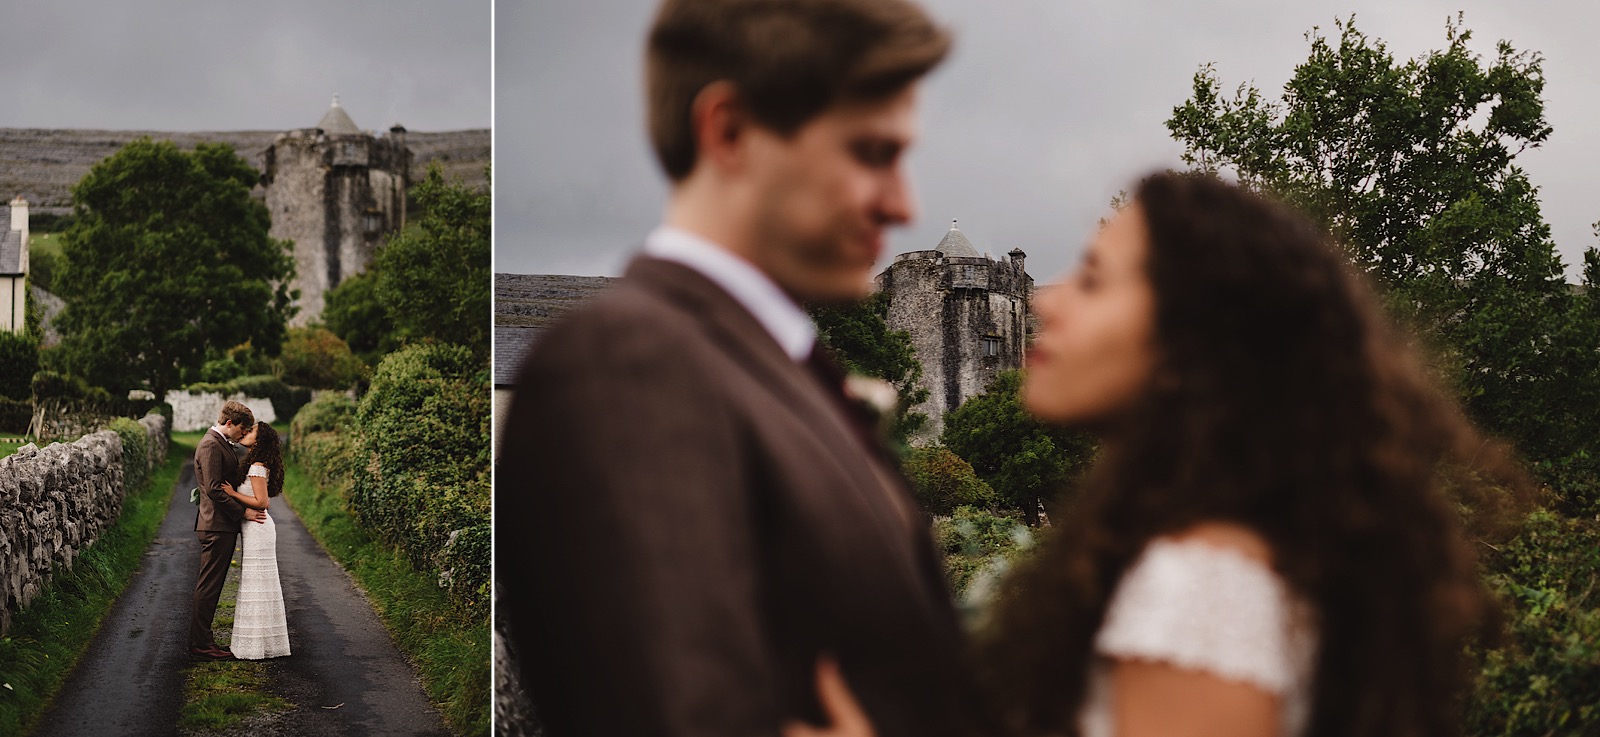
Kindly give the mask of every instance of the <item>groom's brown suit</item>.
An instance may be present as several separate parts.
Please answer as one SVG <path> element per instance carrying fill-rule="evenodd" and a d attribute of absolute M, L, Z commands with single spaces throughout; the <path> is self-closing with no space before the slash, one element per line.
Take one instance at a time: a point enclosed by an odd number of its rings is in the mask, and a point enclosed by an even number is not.
<path fill-rule="evenodd" d="M 791 359 L 746 309 L 701 274 L 677 264 L 641 256 L 622 282 L 548 331 L 526 360 L 505 431 L 495 491 L 497 564 L 501 598 L 531 691 L 550 735 L 774 735 L 786 719 L 820 717 L 813 689 L 818 655 L 837 655 L 850 685 L 884 737 L 965 734 L 970 700 L 957 620 L 925 520 L 894 469 L 862 439 L 838 399 L 813 372 Z"/>
<path fill-rule="evenodd" d="M 209 429 L 196 447 L 194 462 L 196 483 L 200 490 L 195 528 L 197 538 L 201 546 L 200 570 L 193 599 L 191 626 L 189 639 L 191 648 L 206 648 L 215 646 L 212 623 L 241 527 L 245 507 L 221 490 L 224 482 L 237 489 L 243 479 L 237 454 L 229 443 L 214 429 Z"/>

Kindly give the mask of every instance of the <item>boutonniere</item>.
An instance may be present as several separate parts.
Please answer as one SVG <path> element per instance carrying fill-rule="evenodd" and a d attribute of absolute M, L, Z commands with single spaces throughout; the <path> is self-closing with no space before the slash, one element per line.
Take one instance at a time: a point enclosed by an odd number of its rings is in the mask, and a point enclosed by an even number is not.
<path fill-rule="evenodd" d="M 884 380 L 860 374 L 849 374 L 844 381 L 844 394 L 863 409 L 882 435 L 886 436 L 893 421 L 895 413 L 899 405 L 899 395 L 894 385 Z"/>

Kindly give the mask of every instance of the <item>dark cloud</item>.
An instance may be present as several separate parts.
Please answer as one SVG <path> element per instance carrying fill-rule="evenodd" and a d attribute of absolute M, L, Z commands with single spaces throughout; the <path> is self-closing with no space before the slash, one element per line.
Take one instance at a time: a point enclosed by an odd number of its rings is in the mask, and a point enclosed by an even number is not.
<path fill-rule="evenodd" d="M 1556 132 L 1545 146 L 1518 159 L 1542 191 L 1544 214 L 1571 273 L 1582 249 L 1596 243 L 1589 224 L 1600 219 L 1595 183 L 1600 166 L 1600 139 L 1591 132 L 1600 112 L 1600 57 L 1590 36 L 1600 24 L 1600 6 L 1579 0 L 1510 6 L 1488 0 L 1305 2 L 1132 0 L 1120 3 L 1067 3 L 1051 0 L 981 3 L 959 0 L 931 0 L 926 4 L 958 33 L 953 58 L 924 86 L 922 141 L 910 160 L 922 207 L 919 222 L 891 237 L 890 252 L 932 247 L 955 217 L 977 247 L 999 255 L 1017 246 L 1029 252 L 1031 273 L 1048 280 L 1069 267 L 1111 198 L 1146 170 L 1179 165 L 1180 148 L 1167 136 L 1163 121 L 1187 96 L 1191 77 L 1201 64 L 1214 63 L 1225 85 L 1253 82 L 1274 96 L 1308 52 L 1304 32 L 1356 13 L 1358 26 L 1405 59 L 1444 45 L 1446 19 L 1464 9 L 1474 51 L 1490 56 L 1499 38 L 1544 55 L 1548 120 Z M 617 0 L 604 3 L 501 3 L 497 8 L 496 271 L 518 273 L 617 274 L 628 254 L 659 217 L 666 190 L 643 137 L 641 50 L 653 0 Z"/>
<path fill-rule="evenodd" d="M 85 128 L 165 130 L 277 130 L 315 125 L 335 92 L 358 126 L 382 131 L 397 121 L 414 130 L 434 131 L 489 127 L 491 115 L 491 4 L 489 0 L 284 0 L 268 3 L 212 2 L 205 0 L 156 0 L 132 4 L 70 0 L 62 2 L 16 3 L 2 14 L 6 31 L 5 99 L 0 102 L 0 127 Z"/>

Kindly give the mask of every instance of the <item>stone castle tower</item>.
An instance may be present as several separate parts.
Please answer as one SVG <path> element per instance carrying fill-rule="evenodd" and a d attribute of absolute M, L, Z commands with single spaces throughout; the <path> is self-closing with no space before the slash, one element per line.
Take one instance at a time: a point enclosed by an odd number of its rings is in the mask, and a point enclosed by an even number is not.
<path fill-rule="evenodd" d="M 300 290 L 298 314 L 290 321 L 291 326 L 304 326 L 319 316 L 323 310 L 325 293 L 346 278 L 366 270 L 383 236 L 405 226 L 407 193 L 412 152 L 405 145 L 405 128 L 397 124 L 382 138 L 358 128 L 335 97 L 330 108 L 315 127 L 280 133 L 263 154 L 266 203 L 272 218 L 270 236 L 293 241 L 297 276 L 291 287 Z"/>
<path fill-rule="evenodd" d="M 876 278 L 877 288 L 889 295 L 887 322 L 892 329 L 908 332 L 923 372 L 921 386 L 929 390 L 929 399 L 915 409 L 928 415 L 928 423 L 912 441 L 919 446 L 937 439 L 943 430 L 944 415 L 970 397 L 980 394 L 1001 371 L 1020 368 L 1023 364 L 1033 280 L 1024 270 L 1026 253 L 1015 248 L 1000 262 L 978 252 L 954 222 L 935 249 L 898 254 L 893 263 Z"/>

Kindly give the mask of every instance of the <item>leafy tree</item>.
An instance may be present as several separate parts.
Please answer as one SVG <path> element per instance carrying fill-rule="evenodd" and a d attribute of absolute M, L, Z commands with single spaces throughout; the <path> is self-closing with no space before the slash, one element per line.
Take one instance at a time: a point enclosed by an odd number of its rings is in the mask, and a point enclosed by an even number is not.
<path fill-rule="evenodd" d="M 989 484 L 1005 506 L 1021 511 L 1029 526 L 1038 526 L 1041 503 L 1063 488 L 1089 465 L 1094 454 L 1095 444 L 1086 434 L 1046 425 L 1033 418 L 1021 404 L 1019 394 L 1022 378 L 1020 370 L 1001 373 L 987 388 L 985 393 L 969 399 L 946 416 L 941 443 L 971 464 L 977 475 Z"/>
<path fill-rule="evenodd" d="M 20 401 L 28 400 L 31 395 L 31 380 L 40 367 L 39 342 L 36 336 L 27 332 L 15 332 L 0 330 L 0 397 Z"/>
<path fill-rule="evenodd" d="M 970 464 L 944 446 L 911 449 L 902 464 L 902 469 L 919 504 L 931 515 L 949 516 L 959 507 L 992 508 L 997 500 L 992 489 L 978 477 Z"/>
<path fill-rule="evenodd" d="M 294 271 L 288 243 L 269 238 L 267 209 L 248 195 L 260 176 L 226 144 L 201 144 L 187 153 L 172 143 L 145 139 L 130 143 L 92 169 L 73 189 L 75 218 L 63 236 L 63 259 L 55 284 L 67 306 L 60 319 L 64 364 L 95 384 L 118 389 L 146 386 L 161 400 L 187 376 L 194 376 L 209 355 L 247 339 L 274 353 L 283 339 L 292 296 L 287 285 Z"/>
<path fill-rule="evenodd" d="M 320 389 L 343 389 L 352 385 L 361 375 L 362 363 L 339 337 L 325 328 L 303 327 L 291 329 L 280 359 L 284 380 L 291 384 Z"/>
<path fill-rule="evenodd" d="M 394 323 L 378 298 L 376 289 L 378 281 L 376 272 L 368 271 L 343 280 L 339 285 L 325 294 L 325 306 L 321 317 L 327 328 L 344 341 L 361 360 L 370 365 L 376 365 L 383 355 L 391 352 L 400 346 Z"/>
<path fill-rule="evenodd" d="M 427 339 L 466 346 L 479 358 L 488 358 L 491 320 L 491 199 L 488 190 L 476 190 L 458 182 L 446 182 L 440 166 L 434 164 L 413 192 L 422 212 L 418 231 L 403 230 L 377 252 L 374 267 L 376 296 L 402 338 L 414 341 Z"/>
<path fill-rule="evenodd" d="M 915 355 L 908 332 L 891 330 L 886 321 L 888 306 L 888 295 L 880 292 L 861 302 L 847 305 L 813 306 L 808 310 L 818 329 L 818 341 L 832 350 L 844 370 L 885 380 L 894 385 L 901 403 L 890 435 L 904 447 L 911 436 L 926 424 L 926 414 L 914 411 L 915 406 L 928 399 L 928 389 L 918 387 L 923 371 Z"/>
<path fill-rule="evenodd" d="M 1194 77 L 1192 97 L 1174 110 L 1166 124 L 1192 166 L 1237 176 L 1242 183 L 1278 194 L 1324 223 L 1378 284 L 1396 317 L 1412 324 L 1456 370 L 1453 378 L 1474 419 L 1492 432 L 1509 437 L 1531 457 L 1565 462 L 1590 448 L 1600 433 L 1597 414 L 1567 399 L 1574 386 L 1593 387 L 1597 381 L 1596 322 L 1573 323 L 1584 308 L 1562 277 L 1563 268 L 1540 212 L 1536 189 L 1514 161 L 1521 152 L 1541 144 L 1552 132 L 1544 117 L 1542 59 L 1500 41 L 1494 58 L 1486 61 L 1466 48 L 1471 36 L 1459 17 L 1446 25 L 1446 48 L 1403 62 L 1355 27 L 1354 18 L 1337 22 L 1338 39 L 1309 32 L 1310 52 L 1275 102 L 1247 84 L 1226 95 L 1212 66 L 1203 67 Z"/>

